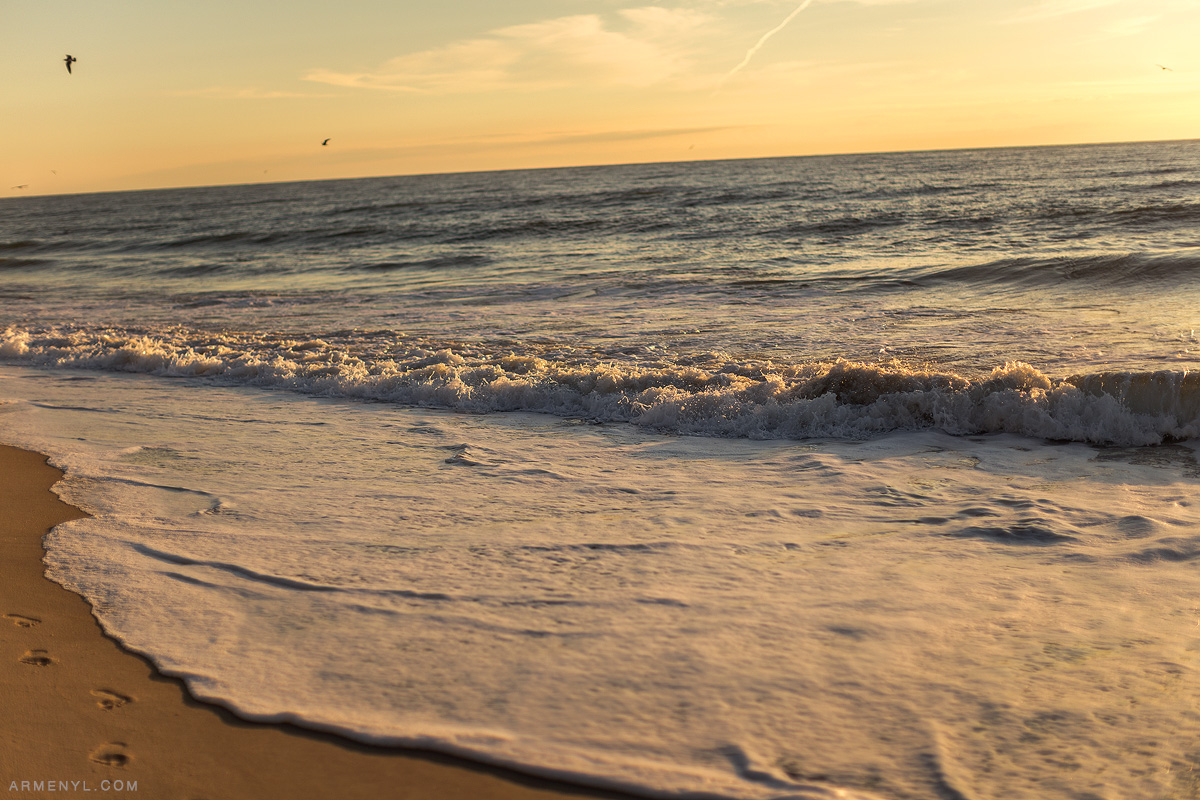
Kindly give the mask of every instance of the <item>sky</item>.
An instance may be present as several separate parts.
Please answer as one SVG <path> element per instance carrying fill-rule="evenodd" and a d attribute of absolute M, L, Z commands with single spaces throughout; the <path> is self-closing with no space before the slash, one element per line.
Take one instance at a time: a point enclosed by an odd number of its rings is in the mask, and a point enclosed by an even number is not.
<path fill-rule="evenodd" d="M 194 4 L 150 0 L 0 0 L 0 196 L 561 166 L 933 149 L 1199 138 L 1200 134 L 1200 0 L 659 0 L 654 6 L 619 0 L 212 0 Z M 63 60 L 68 53 L 78 58 L 69 75 Z"/>

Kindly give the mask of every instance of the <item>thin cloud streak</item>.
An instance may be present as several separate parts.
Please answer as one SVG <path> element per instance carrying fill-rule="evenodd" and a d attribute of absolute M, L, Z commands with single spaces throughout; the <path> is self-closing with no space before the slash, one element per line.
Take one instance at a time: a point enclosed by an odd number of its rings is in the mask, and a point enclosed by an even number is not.
<path fill-rule="evenodd" d="M 1120 38 L 1139 35 L 1145 32 L 1160 20 L 1162 16 L 1142 16 L 1116 20 L 1101 27 L 1101 34 L 1107 38 Z"/>
<path fill-rule="evenodd" d="M 333 156 L 342 160 L 352 160 L 366 158 L 387 158 L 419 153 L 473 151 L 483 148 L 510 150 L 561 145 L 614 143 L 688 136 L 696 136 L 734 130 L 742 130 L 754 126 L 740 125 L 720 125 L 672 128 L 623 130 L 576 133 L 572 132 L 517 133 L 471 136 L 448 140 L 382 147 L 348 149 Z"/>
<path fill-rule="evenodd" d="M 770 38 L 785 28 L 794 18 L 811 4 L 814 0 L 806 0 L 786 17 L 779 25 L 765 33 L 745 55 L 740 63 L 736 66 L 720 80 L 714 90 L 714 95 L 730 79 L 745 67 Z"/>
<path fill-rule="evenodd" d="M 336 96 L 328 94 L 292 92 L 287 91 L 265 90 L 254 88 L 209 87 L 200 89 L 171 91 L 171 96 L 186 97 L 196 97 L 212 99 L 255 100 L 268 99 L 325 98 Z"/>

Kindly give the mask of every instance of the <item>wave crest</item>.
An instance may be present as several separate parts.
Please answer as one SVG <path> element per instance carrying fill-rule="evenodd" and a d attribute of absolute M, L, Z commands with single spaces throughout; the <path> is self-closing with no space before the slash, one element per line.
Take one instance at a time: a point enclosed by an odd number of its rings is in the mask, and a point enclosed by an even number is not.
<path fill-rule="evenodd" d="M 1088 286 L 1111 285 L 1141 285 L 1148 281 L 1173 282 L 1190 279 L 1200 274 L 1200 251 L 1192 249 L 1159 254 L 1135 253 L 1105 253 L 1077 256 L 1035 257 L 1014 258 L 932 271 L 911 277 L 916 283 L 951 282 L 983 285 L 1006 284 L 1037 286 L 1055 285 L 1065 281 L 1084 281 Z"/>
<path fill-rule="evenodd" d="M 1004 432 L 1049 439 L 1131 447 L 1200 437 L 1200 375 L 1184 371 L 1108 372 L 1053 379 L 1027 363 L 1006 363 L 980 379 L 949 372 L 838 360 L 788 364 L 765 361 L 741 361 L 713 353 L 696 362 L 614 363 L 599 353 L 562 353 L 562 349 L 529 343 L 519 354 L 512 347 L 442 342 L 386 333 L 303 339 L 175 329 L 150 333 L 113 329 L 9 329 L 0 334 L 0 358 L 15 363 L 203 378 L 225 385 L 247 385 L 317 395 L 477 412 L 528 411 L 609 422 L 627 422 L 671 433 L 754 438 L 871 437 L 899 430 L 939 429 L 958 435 Z"/>

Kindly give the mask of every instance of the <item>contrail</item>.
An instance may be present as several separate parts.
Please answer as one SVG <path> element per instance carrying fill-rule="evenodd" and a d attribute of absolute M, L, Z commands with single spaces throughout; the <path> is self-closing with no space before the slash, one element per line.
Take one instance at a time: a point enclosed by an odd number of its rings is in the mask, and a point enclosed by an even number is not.
<path fill-rule="evenodd" d="M 811 4 L 814 0 L 805 0 L 794 10 L 777 26 L 764 34 L 757 42 L 745 55 L 741 62 L 720 80 L 715 88 L 714 93 L 718 90 L 731 78 L 745 67 L 770 38 L 779 32 L 785 27 L 801 12 Z"/>

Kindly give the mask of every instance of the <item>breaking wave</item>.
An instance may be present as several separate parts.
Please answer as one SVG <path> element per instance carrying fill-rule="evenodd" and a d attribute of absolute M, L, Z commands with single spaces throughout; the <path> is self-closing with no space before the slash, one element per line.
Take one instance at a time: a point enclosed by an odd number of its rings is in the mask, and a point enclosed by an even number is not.
<path fill-rule="evenodd" d="M 1128 446 L 1151 445 L 1200 437 L 1200 375 L 1186 371 L 1104 372 L 1056 379 L 1023 362 L 1006 363 L 981 378 L 951 372 L 837 360 L 802 363 L 736 360 L 720 352 L 641 362 L 547 344 L 496 345 L 447 342 L 389 333 L 347 334 L 304 340 L 284 336 L 202 332 L 179 328 L 163 331 L 68 328 L 22 329 L 9 326 L 0 337 L 0 359 L 13 363 L 198 378 L 222 385 L 244 385 L 320 396 L 482 413 L 524 411 L 605 422 L 625 422 L 669 433 L 764 439 L 827 437 L 866 439 L 899 430 L 939 429 L 957 435 L 1007 432 L 1045 439 Z"/>

